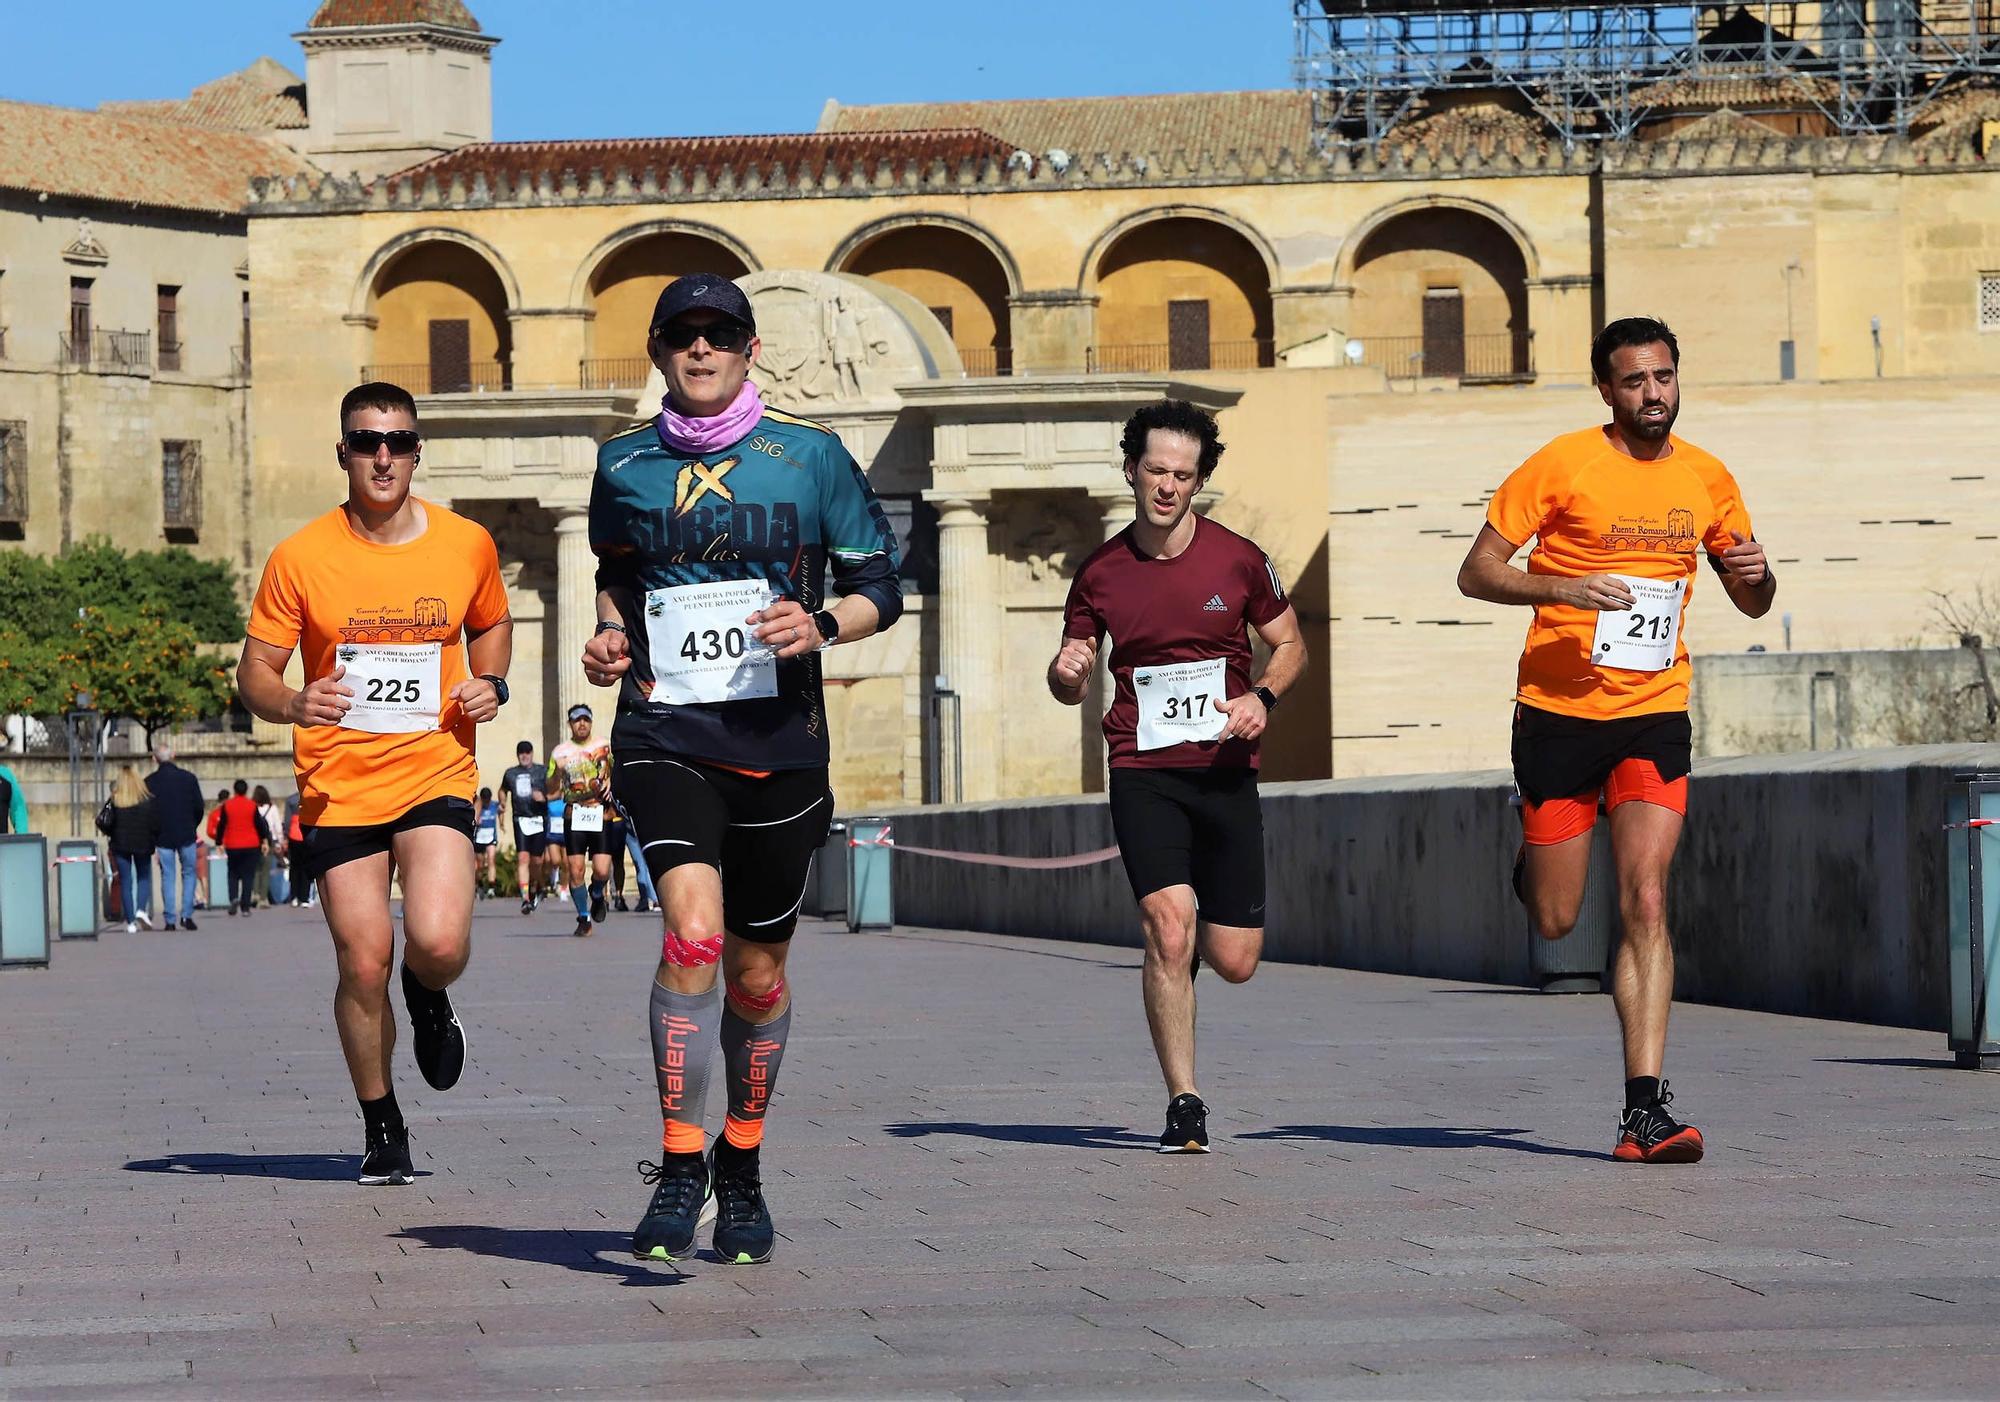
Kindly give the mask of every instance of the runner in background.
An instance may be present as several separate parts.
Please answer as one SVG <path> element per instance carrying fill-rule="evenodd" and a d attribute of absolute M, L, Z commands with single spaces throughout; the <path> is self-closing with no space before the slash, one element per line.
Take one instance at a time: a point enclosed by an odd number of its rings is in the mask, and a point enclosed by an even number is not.
<path fill-rule="evenodd" d="M 503 815 L 510 814 L 522 915 L 532 914 L 538 903 L 543 889 L 542 855 L 547 844 L 546 786 L 543 767 L 535 762 L 533 742 L 524 739 L 517 744 L 517 763 L 503 774 L 499 792 Z"/>
<path fill-rule="evenodd" d="M 1169 1098 L 1160 1152 L 1208 1152 L 1207 1107 L 1196 1086 L 1194 968 L 1203 959 L 1231 984 L 1247 981 L 1258 967 L 1265 923 L 1265 878 L 1261 812 L 1257 786 L 1258 744 L 1272 710 L 1303 670 L 1306 652 L 1296 615 L 1267 556 L 1254 543 L 1197 514 L 1193 504 L 1224 452 L 1213 417 L 1186 401 L 1166 400 L 1133 413 L 1121 437 L 1125 476 L 1135 496 L 1135 521 L 1087 557 L 1073 579 L 1064 613 L 1063 641 L 1046 678 L 1052 694 L 1066 705 L 1082 704 L 1103 638 L 1110 635 L 1114 701 L 1102 720 L 1110 758 L 1110 808 L 1119 847 L 1139 910 L 1145 951 L 1141 985 L 1149 1026 Z M 1250 629 L 1271 649 L 1262 677 L 1251 679 Z"/>
<path fill-rule="evenodd" d="M 1691 756 L 1690 663 L 1682 634 L 1701 549 L 1733 605 L 1750 618 L 1770 609 L 1776 586 L 1735 480 L 1718 459 L 1671 433 L 1681 403 L 1678 342 L 1664 322 L 1629 317 L 1606 326 L 1592 343 L 1591 366 L 1612 422 L 1559 437 L 1535 453 L 1502 484 L 1460 569 L 1457 585 L 1468 598 L 1534 608 L 1518 673 L 1512 757 L 1523 804 L 1524 841 L 1515 886 L 1543 938 L 1562 938 L 1573 928 L 1581 907 L 1600 795 L 1608 809 L 1623 928 L 1613 967 L 1614 1004 L 1622 1027 L 1626 1103 L 1613 1156 L 1631 1162 L 1694 1162 L 1705 1152 L 1700 1131 L 1675 1119 L 1663 1067 L 1675 969 L 1664 896 L 1686 809 Z M 1510 562 L 1530 537 L 1537 541 L 1524 571 Z"/>
<path fill-rule="evenodd" d="M 474 846 L 476 899 L 483 900 L 495 891 L 497 884 L 497 852 L 500 806 L 491 788 L 483 787 L 479 791 L 475 816 Z"/>
<path fill-rule="evenodd" d="M 608 739 L 592 738 L 593 712 L 587 704 L 577 703 L 567 713 L 570 736 L 551 750 L 547 780 L 550 792 L 561 796 L 568 889 L 579 919 L 574 935 L 587 938 L 608 913 L 605 889 L 611 869 L 606 828 L 610 753 Z"/>
<path fill-rule="evenodd" d="M 254 599 L 236 684 L 253 715 L 291 725 L 301 802 L 300 866 L 317 878 L 338 965 L 334 1015 L 367 1136 L 358 1179 L 365 1184 L 410 1183 L 414 1176 L 408 1133 L 390 1083 L 395 1024 L 388 993 L 394 949 L 391 877 L 401 877 L 404 945 L 401 982 L 414 1033 L 416 1061 L 428 1084 L 443 1091 L 458 1082 L 466 1056 L 465 1036 L 446 990 L 463 972 L 470 954 L 475 726 L 495 718 L 505 700 L 512 625 L 492 539 L 483 527 L 409 492 L 422 447 L 414 400 L 398 386 L 371 382 L 349 392 L 341 404 L 336 459 L 347 479 L 347 498 L 275 547 Z M 306 683 L 295 691 L 284 679 L 296 648 Z"/>

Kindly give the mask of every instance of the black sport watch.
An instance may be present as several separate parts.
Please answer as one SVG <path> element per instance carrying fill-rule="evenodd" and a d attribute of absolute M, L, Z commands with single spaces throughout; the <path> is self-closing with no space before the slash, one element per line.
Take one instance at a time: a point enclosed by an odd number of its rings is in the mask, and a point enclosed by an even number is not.
<path fill-rule="evenodd" d="M 1251 688 L 1252 692 L 1259 698 L 1268 713 L 1274 711 L 1278 704 L 1278 697 L 1267 687 L 1262 685 Z"/>
<path fill-rule="evenodd" d="M 829 646 L 837 641 L 840 630 L 838 620 L 831 611 L 823 610 L 812 614 L 813 623 L 823 639 L 822 646 Z"/>
<path fill-rule="evenodd" d="M 498 704 L 504 706 L 509 701 L 510 693 L 506 680 L 502 677 L 491 674 L 482 674 L 478 679 L 488 681 L 495 689 Z"/>

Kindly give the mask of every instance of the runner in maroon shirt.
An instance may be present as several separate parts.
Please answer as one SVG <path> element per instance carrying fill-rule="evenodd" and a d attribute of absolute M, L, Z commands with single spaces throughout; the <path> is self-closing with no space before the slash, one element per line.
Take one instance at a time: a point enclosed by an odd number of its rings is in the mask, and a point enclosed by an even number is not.
<path fill-rule="evenodd" d="M 1050 691 L 1064 704 L 1082 704 L 1103 636 L 1110 634 L 1114 700 L 1102 723 L 1110 754 L 1110 803 L 1115 834 L 1140 912 L 1145 948 L 1142 991 L 1151 1033 L 1170 1097 L 1160 1152 L 1207 1152 L 1206 1107 L 1195 1088 L 1193 972 L 1201 958 L 1232 984 L 1250 979 L 1262 954 L 1265 890 L 1257 747 L 1270 711 L 1303 670 L 1306 652 L 1297 620 L 1270 561 L 1254 543 L 1192 512 L 1194 497 L 1209 479 L 1223 451 L 1214 418 L 1187 402 L 1170 400 L 1144 407 L 1127 422 L 1121 442 L 1125 477 L 1135 490 L 1136 520 L 1087 558 L 1074 578 L 1065 610 L 1064 643 L 1048 669 Z M 1253 684 L 1247 628 L 1254 628 L 1271 650 L 1263 676 Z"/>

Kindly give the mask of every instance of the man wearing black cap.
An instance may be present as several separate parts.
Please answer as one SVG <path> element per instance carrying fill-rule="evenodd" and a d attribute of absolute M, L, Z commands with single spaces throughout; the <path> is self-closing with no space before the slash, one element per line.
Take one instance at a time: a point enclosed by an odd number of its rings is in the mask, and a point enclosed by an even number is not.
<path fill-rule="evenodd" d="M 889 627 L 902 611 L 894 535 L 860 468 L 828 428 L 766 407 L 747 376 L 760 349 L 749 299 L 725 277 L 696 273 L 669 284 L 656 304 L 647 349 L 668 387 L 660 416 L 614 437 L 601 448 L 590 508 L 590 540 L 599 560 L 598 631 L 584 651 L 585 674 L 595 685 L 619 685 L 612 790 L 628 814 L 664 908 L 663 953 L 652 988 L 651 1023 L 664 1122 L 662 1163 L 641 1166 L 654 1195 L 634 1235 L 634 1254 L 666 1260 L 691 1253 L 699 1226 L 713 1217 L 716 1254 L 736 1264 L 768 1260 L 774 1235 L 758 1168 L 764 1118 L 791 1022 L 785 963 L 812 853 L 824 843 L 833 803 L 818 651 Z M 704 1107 L 720 1041 L 729 1111 L 711 1158 L 705 1158 Z M 718 1008 L 717 962 L 727 994 Z M 826 594 L 829 568 L 840 594 Z"/>
<path fill-rule="evenodd" d="M 504 816 L 511 813 L 522 914 L 533 913 L 543 887 L 542 856 L 546 843 L 546 792 L 543 768 L 534 761 L 534 744 L 523 739 L 517 746 L 517 764 L 504 773 L 499 791 Z"/>
<path fill-rule="evenodd" d="M 593 713 L 589 704 L 573 704 L 566 713 L 571 737 L 553 747 L 548 767 L 548 789 L 565 802 L 565 838 L 568 889 L 577 913 L 576 937 L 588 937 L 607 914 L 605 890 L 611 870 L 606 830 L 610 753 L 606 739 L 592 739 Z"/>

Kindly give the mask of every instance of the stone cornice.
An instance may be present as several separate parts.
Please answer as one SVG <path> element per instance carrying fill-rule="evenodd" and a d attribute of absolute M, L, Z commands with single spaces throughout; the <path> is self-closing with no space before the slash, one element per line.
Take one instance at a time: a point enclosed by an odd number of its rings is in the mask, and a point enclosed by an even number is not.
<path fill-rule="evenodd" d="M 292 36 L 309 53 L 316 49 L 380 49 L 395 41 L 414 41 L 423 45 L 475 54 L 486 54 L 501 41 L 498 37 L 473 31 L 426 23 L 403 23 L 384 25 L 355 26 L 303 31 Z"/>
<path fill-rule="evenodd" d="M 1157 156 L 1122 154 L 1076 158 L 1061 172 L 1044 160 L 1028 168 L 992 160 L 859 162 L 845 178 L 786 168 L 782 162 L 753 167 L 741 179 L 729 169 L 712 182 L 704 170 L 553 167 L 514 182 L 490 183 L 483 173 L 453 176 L 442 187 L 434 177 L 385 176 L 370 183 L 333 175 L 253 180 L 246 211 L 253 215 L 301 215 L 371 211 L 542 207 L 1015 193 L 1132 188 L 1165 189 L 1372 181 L 1601 176 L 1612 179 L 1766 173 L 1952 173 L 2000 168 L 1967 146 L 1918 146 L 1897 137 L 1772 137 L 1768 139 L 1727 137 L 1701 141 L 1665 141 L 1563 151 L 1555 147 L 1518 157 L 1503 150 L 1489 156 L 1473 151 L 1434 159 L 1427 154 L 1340 149 L 1325 155 L 1264 152 Z"/>

